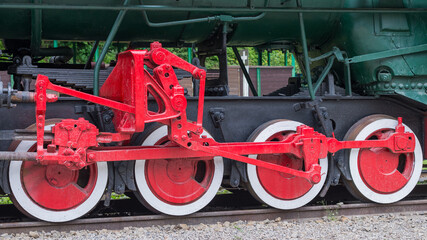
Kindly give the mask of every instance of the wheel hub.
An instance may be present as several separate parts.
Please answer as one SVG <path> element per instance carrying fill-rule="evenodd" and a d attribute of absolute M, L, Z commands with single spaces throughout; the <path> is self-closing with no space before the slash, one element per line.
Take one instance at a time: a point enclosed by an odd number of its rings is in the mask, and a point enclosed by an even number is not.
<path fill-rule="evenodd" d="M 51 185 L 52 186 L 60 188 L 65 186 L 76 180 L 78 176 L 78 171 L 73 171 L 62 165 L 48 165 L 46 168 L 46 179 Z"/>
<path fill-rule="evenodd" d="M 295 199 L 302 196 L 310 190 L 312 186 L 310 182 L 305 179 L 301 178 L 288 174 L 263 168 L 257 167 L 257 171 L 258 177 L 262 185 L 268 193 L 276 198 L 286 200 Z M 288 167 L 294 169 L 299 170 L 303 170 L 303 160 L 286 154 L 268 154 L 264 155 L 259 155 L 258 159 L 269 162 Z M 282 141 L 286 139 L 292 132 L 278 132 L 273 135 L 266 140 L 268 141 Z"/>
<path fill-rule="evenodd" d="M 182 159 L 176 159 L 178 160 L 167 161 L 167 167 L 166 165 L 167 171 L 167 175 L 170 179 L 171 181 L 177 183 L 175 184 L 183 183 L 189 180 L 193 174 L 195 169 L 194 169 L 192 161 L 186 161 Z"/>
<path fill-rule="evenodd" d="M 208 161 L 203 161 L 205 166 L 204 168 L 200 167 L 199 160 L 181 159 L 176 160 L 150 160 L 146 161 L 146 175 L 148 184 L 151 190 L 158 198 L 167 203 L 178 205 L 191 203 L 202 196 L 210 186 L 213 176 L 213 171 L 212 160 Z"/>
<path fill-rule="evenodd" d="M 310 182 L 305 179 L 297 177 L 287 174 L 276 171 L 258 167 L 257 170 L 258 177 L 262 185 L 268 193 L 275 197 L 279 199 L 287 200 L 294 199 L 300 197 L 306 193 L 311 189 L 312 185 Z M 298 170 L 302 170 L 302 159 L 297 159 L 290 157 L 285 154 L 275 155 L 269 155 L 261 156 L 257 159 L 277 164 Z"/>

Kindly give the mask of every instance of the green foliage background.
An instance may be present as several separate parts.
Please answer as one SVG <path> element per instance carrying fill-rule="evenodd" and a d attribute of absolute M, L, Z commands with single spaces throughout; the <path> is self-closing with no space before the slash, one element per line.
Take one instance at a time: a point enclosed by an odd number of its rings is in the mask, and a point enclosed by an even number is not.
<path fill-rule="evenodd" d="M 76 58 L 76 64 L 84 64 L 87 60 L 93 45 L 93 42 L 76 42 L 77 51 Z M 121 51 L 126 50 L 126 44 L 120 43 L 113 43 L 110 47 L 104 60 L 104 62 L 108 63 L 112 60 L 116 60 L 116 55 Z M 270 53 L 270 66 L 285 66 L 285 54 L 281 51 L 275 50 Z M 252 67 L 258 65 L 258 52 L 255 48 L 251 47 L 246 49 L 250 50 L 249 51 L 249 63 Z M 188 48 L 169 48 L 167 49 L 183 59 L 188 60 Z M 219 68 L 218 58 L 214 56 L 207 59 L 206 64 L 207 69 L 215 69 Z M 229 65 L 238 65 L 237 60 L 231 48 L 227 48 L 227 57 Z M 62 41 L 58 41 L 58 45 L 59 47 L 63 46 L 73 48 L 73 42 Z M 267 51 L 263 51 L 262 55 L 263 55 L 262 65 L 267 67 L 268 63 L 268 55 Z M 43 41 L 43 47 L 53 47 L 53 41 Z M 287 56 L 287 65 L 291 67 L 292 61 L 292 54 L 288 53 Z M 104 46 L 104 42 L 100 42 L 99 47 L 99 53 L 101 52 Z M 296 71 L 299 72 L 298 66 L 296 66 Z M 244 48 L 238 48 L 239 51 Z"/>

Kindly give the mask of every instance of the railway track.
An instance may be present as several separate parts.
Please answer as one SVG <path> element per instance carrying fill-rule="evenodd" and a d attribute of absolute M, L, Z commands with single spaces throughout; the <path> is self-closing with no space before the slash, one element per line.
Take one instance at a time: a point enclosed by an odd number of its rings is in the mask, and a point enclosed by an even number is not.
<path fill-rule="evenodd" d="M 26 233 L 30 231 L 43 231 L 47 232 L 55 230 L 60 231 L 95 230 L 107 229 L 112 230 L 122 229 L 125 227 L 146 227 L 156 225 L 174 225 L 184 223 L 189 225 L 193 225 L 202 223 L 207 224 L 228 221 L 232 222 L 241 220 L 252 221 L 259 221 L 267 219 L 274 219 L 278 218 L 290 220 L 294 219 L 319 218 L 326 216 L 342 216 L 376 214 L 387 213 L 410 212 L 427 212 L 427 199 L 416 200 L 407 200 L 391 204 L 384 205 L 371 203 L 358 203 L 325 205 L 307 206 L 294 210 L 286 211 L 269 208 L 256 209 L 217 211 L 199 212 L 194 214 L 182 217 L 176 217 L 164 215 L 149 215 L 93 218 L 81 219 L 65 223 L 59 224 L 35 221 L 0 223 L 0 233 Z"/>

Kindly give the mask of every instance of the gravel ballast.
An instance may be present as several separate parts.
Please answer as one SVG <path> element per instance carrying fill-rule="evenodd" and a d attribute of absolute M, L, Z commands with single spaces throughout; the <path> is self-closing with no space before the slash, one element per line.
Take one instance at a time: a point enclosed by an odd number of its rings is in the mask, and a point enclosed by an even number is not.
<path fill-rule="evenodd" d="M 64 232 L 53 231 L 51 232 L 37 232 L 33 231 L 28 233 L 12 234 L 1 234 L 0 239 L 120 239 L 215 239 L 314 239 L 345 239 L 345 240 L 356 239 L 427 239 L 427 213 L 405 213 L 357 216 L 336 216 L 332 213 L 325 217 L 316 219 L 290 220 L 283 221 L 279 218 L 273 220 L 257 221 L 249 221 L 225 222 L 214 224 L 207 224 L 189 225 L 185 224 L 156 226 L 142 228 L 130 227 L 126 227 L 121 230 L 76 231 Z"/>

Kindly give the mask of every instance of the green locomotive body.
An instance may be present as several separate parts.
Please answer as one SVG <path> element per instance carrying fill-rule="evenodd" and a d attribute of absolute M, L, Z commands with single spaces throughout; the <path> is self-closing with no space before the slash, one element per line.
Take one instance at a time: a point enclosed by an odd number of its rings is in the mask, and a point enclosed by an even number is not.
<path fill-rule="evenodd" d="M 303 18 L 310 57 L 315 57 L 330 51 L 335 47 L 346 53 L 348 58 L 364 56 L 359 63 L 351 63 L 351 75 L 353 90 L 365 95 L 392 94 L 401 94 L 425 104 L 427 100 L 427 67 L 426 38 L 427 15 L 424 11 L 404 12 L 363 12 L 333 11 L 333 9 L 426 9 L 427 3 L 422 0 L 407 1 L 403 0 L 386 1 L 382 0 L 363 1 L 355 0 L 348 1 L 338 0 L 302 0 L 300 7 L 314 10 L 305 12 Z M 298 9 L 297 1 L 285 1 L 243 0 L 229 1 L 207 0 L 203 1 L 182 0 L 178 1 L 157 1 L 127 1 L 128 10 L 113 40 L 145 42 L 159 41 L 179 46 L 214 41 L 215 32 L 221 31 L 221 26 L 227 23 L 227 46 L 259 46 L 293 48 L 302 64 L 301 29 L 297 11 L 285 11 L 291 9 Z M 106 39 L 117 15 L 117 11 L 110 10 L 124 5 L 118 0 L 98 1 L 28 1 L 2 1 L 2 5 L 40 4 L 57 6 L 46 9 L 12 8 L 0 7 L 0 38 L 4 39 L 7 47 L 14 52 L 25 45 L 31 48 L 34 55 L 38 55 L 41 40 L 70 40 L 81 41 Z M 401 50 L 409 47 L 409 55 L 403 51 L 388 55 L 394 50 Z M 138 8 L 138 6 L 151 6 L 151 8 Z M 343 73 L 335 64 L 336 71 Z M 365 54 L 378 54 L 373 56 Z"/>

